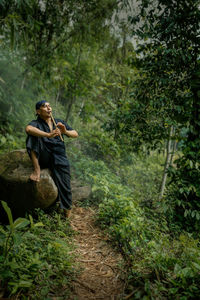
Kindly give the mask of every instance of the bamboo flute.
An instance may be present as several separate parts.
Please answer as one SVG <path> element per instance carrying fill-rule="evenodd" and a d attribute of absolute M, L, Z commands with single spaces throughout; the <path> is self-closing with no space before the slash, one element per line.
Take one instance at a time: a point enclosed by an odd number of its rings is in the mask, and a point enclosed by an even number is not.
<path fill-rule="evenodd" d="M 51 118 L 55 127 L 58 128 L 57 124 L 56 123 L 52 114 L 51 112 L 50 114 Z M 63 138 L 61 134 L 61 132 L 59 135 L 61 140 L 64 142 Z"/>

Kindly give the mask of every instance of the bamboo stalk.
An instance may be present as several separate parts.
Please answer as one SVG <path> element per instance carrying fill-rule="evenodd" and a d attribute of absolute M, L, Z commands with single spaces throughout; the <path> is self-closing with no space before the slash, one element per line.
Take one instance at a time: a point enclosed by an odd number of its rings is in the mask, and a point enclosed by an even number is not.
<path fill-rule="evenodd" d="M 57 124 L 56 123 L 52 114 L 51 112 L 50 114 L 51 118 L 55 127 L 58 128 Z M 61 140 L 64 142 L 63 138 L 61 134 L 61 132 L 59 135 Z"/>

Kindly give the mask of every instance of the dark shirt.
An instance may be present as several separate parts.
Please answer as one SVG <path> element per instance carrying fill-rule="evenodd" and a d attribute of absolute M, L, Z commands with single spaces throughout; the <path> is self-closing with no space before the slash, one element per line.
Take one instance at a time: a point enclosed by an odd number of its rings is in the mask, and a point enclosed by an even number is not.
<path fill-rule="evenodd" d="M 68 159 L 67 159 L 65 151 L 65 145 L 63 141 L 61 140 L 59 136 L 57 136 L 53 138 L 41 137 L 39 138 L 44 144 L 47 151 L 52 154 L 54 159 L 54 163 L 57 165 L 69 165 Z M 45 132 L 50 132 L 50 129 L 46 121 L 42 119 L 38 116 L 37 120 L 33 120 L 27 125 L 30 125 L 39 129 Z M 69 130 L 74 130 L 64 121 L 59 119 L 55 119 L 55 120 L 56 123 L 60 122 L 65 125 L 66 129 Z M 53 129 L 55 129 L 54 123 L 53 125 Z"/>

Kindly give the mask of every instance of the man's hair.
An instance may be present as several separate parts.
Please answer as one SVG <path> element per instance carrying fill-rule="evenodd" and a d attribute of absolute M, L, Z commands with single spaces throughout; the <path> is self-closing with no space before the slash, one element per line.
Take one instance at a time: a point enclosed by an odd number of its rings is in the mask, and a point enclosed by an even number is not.
<path fill-rule="evenodd" d="M 40 109 L 41 106 L 47 102 L 46 100 L 42 100 L 38 102 L 37 102 L 35 106 L 36 110 Z"/>

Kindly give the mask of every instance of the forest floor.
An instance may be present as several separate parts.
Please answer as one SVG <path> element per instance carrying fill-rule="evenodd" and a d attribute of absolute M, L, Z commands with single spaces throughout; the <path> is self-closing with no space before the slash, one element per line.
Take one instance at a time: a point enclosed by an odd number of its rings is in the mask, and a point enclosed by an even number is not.
<path fill-rule="evenodd" d="M 105 233 L 95 224 L 95 212 L 92 208 L 74 207 L 70 218 L 71 225 L 75 233 L 76 257 L 81 270 L 79 275 L 73 282 L 71 300 L 88 300 L 92 299 L 99 300 L 97 299 L 112 300 L 119 300 L 123 299 L 125 284 L 124 280 L 122 279 L 124 274 L 123 267 L 123 259 L 119 252 L 115 249 L 114 249 Z"/>

